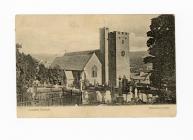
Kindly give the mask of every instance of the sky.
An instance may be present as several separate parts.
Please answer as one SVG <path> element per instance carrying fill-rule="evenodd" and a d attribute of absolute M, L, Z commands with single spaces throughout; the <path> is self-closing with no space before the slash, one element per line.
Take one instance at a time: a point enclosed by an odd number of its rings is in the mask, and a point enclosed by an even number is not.
<path fill-rule="evenodd" d="M 110 31 L 116 31 L 129 32 L 130 34 L 131 42 L 130 51 L 143 51 L 147 50 L 146 42 L 147 40 L 146 32 L 149 31 L 149 27 L 151 23 L 151 19 L 159 15 L 16 15 L 16 23 L 15 27 L 16 33 L 16 43 L 22 44 L 22 52 L 29 54 L 64 54 L 65 52 L 69 52 L 89 50 L 98 49 L 100 41 L 99 40 L 99 28 L 104 27 L 108 27 Z"/>

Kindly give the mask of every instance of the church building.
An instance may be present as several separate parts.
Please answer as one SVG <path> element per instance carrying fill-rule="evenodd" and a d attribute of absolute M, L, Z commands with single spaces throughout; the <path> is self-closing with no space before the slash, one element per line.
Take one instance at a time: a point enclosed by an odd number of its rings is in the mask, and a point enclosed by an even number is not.
<path fill-rule="evenodd" d="M 102 84 L 112 85 L 118 87 L 119 83 L 119 79 L 124 77 L 130 80 L 130 72 L 129 49 L 129 34 L 130 33 L 117 31 L 109 32 L 109 29 L 104 27 L 105 28 L 100 28 L 100 49 L 96 50 L 85 51 L 66 53 L 61 57 L 59 57 L 55 58 L 55 59 L 51 65 L 51 67 L 58 66 L 63 69 L 67 73 L 72 73 L 73 80 L 79 82 L 80 79 L 88 80 L 90 84 L 95 85 L 96 83 L 101 85 Z M 68 74 L 66 74 L 66 78 L 68 78 Z"/>

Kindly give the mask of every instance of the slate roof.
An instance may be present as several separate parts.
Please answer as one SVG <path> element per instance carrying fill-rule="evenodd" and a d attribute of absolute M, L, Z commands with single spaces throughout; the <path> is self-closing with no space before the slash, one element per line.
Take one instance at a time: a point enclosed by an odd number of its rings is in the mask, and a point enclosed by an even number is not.
<path fill-rule="evenodd" d="M 86 65 L 93 54 L 94 52 L 97 55 L 99 51 L 100 50 L 90 50 L 88 51 L 72 52 L 64 54 L 62 57 L 56 57 L 52 64 L 51 63 L 51 67 L 53 67 L 59 65 L 60 67 L 61 68 L 67 70 L 77 70 L 79 71 L 84 69 L 85 65 Z"/>

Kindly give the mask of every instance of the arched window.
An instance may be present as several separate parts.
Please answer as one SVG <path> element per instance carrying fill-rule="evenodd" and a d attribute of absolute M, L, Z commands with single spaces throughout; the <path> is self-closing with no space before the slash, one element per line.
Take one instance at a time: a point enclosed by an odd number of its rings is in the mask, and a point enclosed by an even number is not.
<path fill-rule="evenodd" d="M 95 64 L 92 68 L 92 77 L 97 77 L 97 66 Z"/>

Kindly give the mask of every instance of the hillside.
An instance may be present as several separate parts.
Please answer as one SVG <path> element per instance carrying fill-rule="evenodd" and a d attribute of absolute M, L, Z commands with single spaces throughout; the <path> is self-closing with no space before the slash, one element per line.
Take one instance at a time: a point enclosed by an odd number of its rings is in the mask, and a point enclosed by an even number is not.
<path fill-rule="evenodd" d="M 143 61 L 143 58 L 148 55 L 148 52 L 146 51 L 142 51 L 138 52 L 130 52 L 129 57 L 130 55 L 130 62 L 131 72 L 138 72 L 140 70 L 145 70 L 146 68 L 146 67 Z"/>
<path fill-rule="evenodd" d="M 31 54 L 31 56 L 38 60 L 42 63 L 47 67 L 49 67 L 55 58 L 59 56 L 56 54 Z"/>
<path fill-rule="evenodd" d="M 146 51 L 142 51 L 138 52 L 131 52 L 129 53 L 130 59 L 130 63 L 131 67 L 137 64 L 140 65 L 144 64 L 143 61 L 144 56 L 148 55 L 148 52 Z"/>
<path fill-rule="evenodd" d="M 147 55 L 149 53 L 146 51 L 142 51 L 138 52 L 130 52 L 129 54 L 130 58 L 130 62 L 131 68 L 138 69 L 142 68 L 144 64 L 143 61 L 143 57 Z M 45 64 L 49 66 L 58 55 L 56 54 L 32 54 L 33 57 L 41 61 Z"/>

